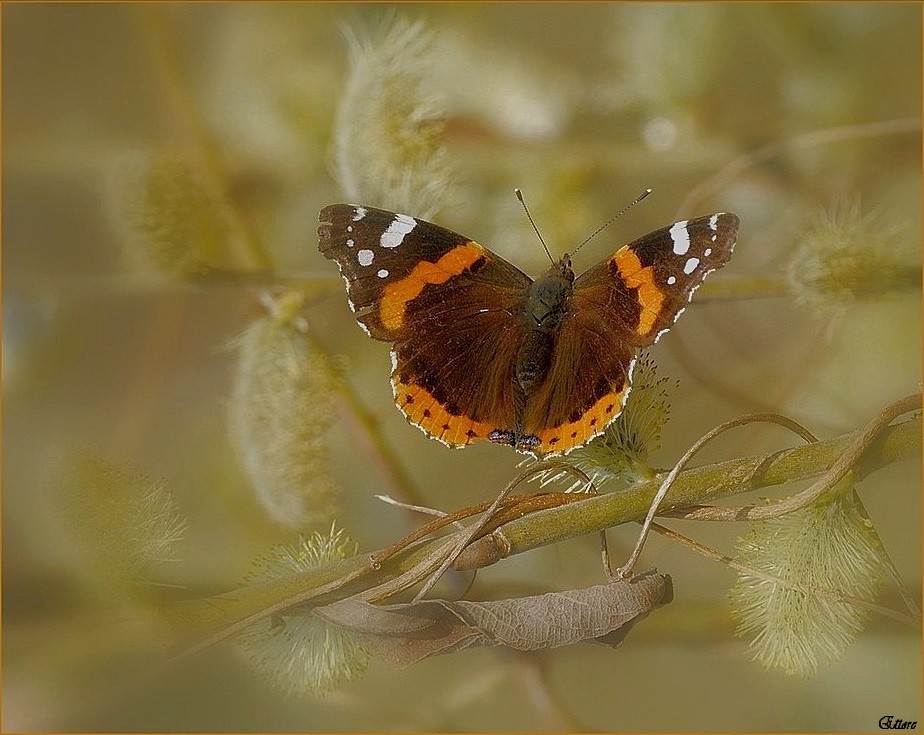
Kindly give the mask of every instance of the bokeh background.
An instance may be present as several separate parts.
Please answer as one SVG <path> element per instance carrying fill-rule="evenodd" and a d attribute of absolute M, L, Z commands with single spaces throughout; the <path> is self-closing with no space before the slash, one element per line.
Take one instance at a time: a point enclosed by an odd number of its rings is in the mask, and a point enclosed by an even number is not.
<path fill-rule="evenodd" d="M 453 453 L 407 424 L 391 402 L 388 349 L 357 330 L 335 269 L 316 252 L 316 221 L 321 206 L 345 199 L 344 155 L 367 179 L 385 176 L 395 160 L 435 151 L 407 198 L 438 222 L 486 244 L 534 276 L 546 260 L 511 191 L 519 186 L 554 253 L 572 248 L 647 186 L 655 193 L 582 250 L 575 268 L 582 271 L 629 239 L 678 219 L 729 209 L 743 220 L 735 257 L 652 352 L 662 374 L 678 382 L 654 464 L 669 467 L 697 437 L 721 421 L 752 410 L 779 410 L 827 438 L 859 428 L 889 402 L 917 390 L 920 382 L 921 8 L 915 4 L 154 4 L 9 5 L 3 8 L 3 727 L 8 730 L 507 731 L 538 730 L 872 730 L 884 714 L 920 721 L 920 630 L 875 616 L 843 657 L 807 679 L 766 670 L 750 659 L 727 608 L 733 572 L 655 537 L 642 561 L 674 576 L 675 602 L 640 624 L 619 651 L 584 644 L 526 657 L 484 648 L 439 657 L 398 672 L 373 661 L 362 679 L 321 699 L 289 698 L 227 643 L 168 669 L 156 668 L 144 624 L 154 600 L 219 593 L 237 586 L 257 556 L 318 526 L 297 499 L 291 513 L 260 489 L 247 446 L 260 438 L 257 420 L 240 408 L 242 333 L 265 317 L 259 294 L 275 283 L 307 283 L 304 319 L 349 390 L 324 389 L 324 365 L 305 377 L 304 391 L 276 408 L 314 417 L 293 445 L 307 447 L 295 485 L 313 484 L 338 503 L 337 521 L 365 551 L 385 546 L 419 521 L 372 496 L 411 490 L 418 501 L 446 510 L 489 498 L 518 472 L 518 457 L 503 447 L 482 445 Z M 114 496 L 140 477 L 161 481 L 187 530 L 171 558 L 148 571 L 160 584 L 127 598 L 88 547 L 82 482 Z M 920 596 L 920 464 L 916 458 L 888 466 L 858 486 L 871 517 L 912 595 Z M 534 551 L 482 572 L 472 595 L 490 598 L 591 585 L 601 581 L 596 538 Z M 763 452 L 794 444 L 782 431 L 764 428 L 730 434 L 705 453 L 704 461 Z M 744 529 L 686 524 L 680 530 L 729 553 Z M 396 24 L 417 22 L 407 44 L 368 56 Z M 417 138 L 400 128 L 408 99 L 418 101 Z M 610 534 L 616 557 L 634 541 L 634 528 Z M 835 261 L 846 266 L 830 285 L 814 275 Z M 887 585 L 879 602 L 901 607 L 894 585 Z M 251 355 L 269 348 L 251 331 Z"/>

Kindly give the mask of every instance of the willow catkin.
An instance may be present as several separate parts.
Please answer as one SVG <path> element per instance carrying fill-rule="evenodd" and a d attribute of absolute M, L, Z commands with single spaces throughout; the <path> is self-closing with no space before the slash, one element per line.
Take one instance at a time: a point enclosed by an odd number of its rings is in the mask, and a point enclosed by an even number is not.
<path fill-rule="evenodd" d="M 251 666 L 272 685 L 288 696 L 318 698 L 358 678 L 368 667 L 368 654 L 356 634 L 324 619 L 307 609 L 260 620 L 242 632 L 237 638 L 240 651 Z M 246 582 L 253 585 L 312 571 L 329 562 L 341 559 L 356 553 L 356 544 L 332 524 L 328 532 L 315 532 L 289 545 L 279 546 L 256 560 Z"/>
<path fill-rule="evenodd" d="M 413 23 L 398 19 L 373 36 L 363 37 L 349 33 L 351 71 L 338 107 L 335 125 L 336 169 L 343 194 L 350 200 L 426 218 L 437 212 L 449 198 L 448 187 L 452 179 L 443 138 L 445 113 L 432 76 L 434 38 L 420 21 Z"/>
<path fill-rule="evenodd" d="M 228 413 L 230 438 L 252 483 L 258 501 L 274 521 L 296 528 L 329 523 L 335 512 L 337 489 L 328 472 L 325 438 L 331 424 L 336 375 L 326 357 L 315 352 L 304 334 L 289 320 L 267 316 L 252 323 L 238 340 L 238 358 Z"/>
<path fill-rule="evenodd" d="M 181 155 L 171 152 L 152 151 L 123 156 L 111 170 L 108 184 L 109 216 L 127 261 L 133 267 L 154 269 L 182 276 L 201 274 L 216 266 L 227 245 L 229 229 L 225 204 L 215 196 L 190 160 Z"/>
<path fill-rule="evenodd" d="M 95 584 L 131 588 L 148 583 L 152 568 L 159 562 L 174 560 L 178 543 L 184 536 L 186 523 L 171 492 L 164 481 L 150 477 L 126 464 L 114 463 L 91 451 L 79 451 L 68 454 L 57 461 L 53 471 L 55 488 L 60 497 L 58 510 L 65 532 L 87 561 L 86 572 Z"/>

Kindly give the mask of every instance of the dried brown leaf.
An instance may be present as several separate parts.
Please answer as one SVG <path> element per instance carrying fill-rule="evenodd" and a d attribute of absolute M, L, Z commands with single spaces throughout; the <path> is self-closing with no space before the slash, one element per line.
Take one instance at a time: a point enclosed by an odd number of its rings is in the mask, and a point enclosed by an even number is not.
<path fill-rule="evenodd" d="M 408 665 L 432 655 L 448 653 L 474 645 L 503 646 L 519 650 L 537 650 L 583 642 L 592 642 L 615 647 L 620 644 L 635 623 L 657 607 L 672 601 L 673 593 L 671 577 L 649 571 L 628 580 L 616 580 L 603 585 L 536 596 L 484 602 L 434 600 L 400 605 L 378 606 L 353 598 L 315 609 L 317 613 L 340 625 L 364 635 L 364 643 L 371 653 L 396 665 Z"/>

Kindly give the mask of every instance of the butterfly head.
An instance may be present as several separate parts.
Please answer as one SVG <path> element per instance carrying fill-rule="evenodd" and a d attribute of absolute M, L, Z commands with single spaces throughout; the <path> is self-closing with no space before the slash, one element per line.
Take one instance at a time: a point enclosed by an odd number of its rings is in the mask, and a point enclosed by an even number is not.
<path fill-rule="evenodd" d="M 557 264 L 553 265 L 548 275 L 555 275 L 564 279 L 569 283 L 573 283 L 575 277 L 572 265 L 572 260 L 570 254 L 564 254 Z"/>

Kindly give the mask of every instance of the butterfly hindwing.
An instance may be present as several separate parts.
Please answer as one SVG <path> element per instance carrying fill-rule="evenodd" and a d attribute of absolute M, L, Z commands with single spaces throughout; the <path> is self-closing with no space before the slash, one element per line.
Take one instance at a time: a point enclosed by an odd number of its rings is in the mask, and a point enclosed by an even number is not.
<path fill-rule="evenodd" d="M 622 327 L 607 321 L 595 311 L 572 310 L 560 328 L 551 365 L 545 380 L 528 402 L 524 420 L 524 433 L 539 440 L 531 451 L 540 455 L 560 454 L 582 445 L 602 432 L 621 412 L 628 394 L 636 349 L 622 340 Z"/>
<path fill-rule="evenodd" d="M 516 300 L 511 293 L 505 298 L 496 290 L 476 282 L 455 284 L 424 294 L 409 306 L 410 322 L 430 325 L 396 344 L 394 348 L 392 381 L 396 403 L 413 423 L 430 435 L 452 446 L 461 446 L 486 438 L 495 429 L 512 426 L 516 420 L 514 373 L 519 344 L 517 324 L 511 313 Z"/>

